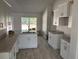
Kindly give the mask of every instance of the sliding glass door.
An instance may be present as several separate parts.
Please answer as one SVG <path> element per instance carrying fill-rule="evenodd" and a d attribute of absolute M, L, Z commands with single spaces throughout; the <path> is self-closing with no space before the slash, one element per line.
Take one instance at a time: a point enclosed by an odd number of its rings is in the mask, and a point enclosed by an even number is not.
<path fill-rule="evenodd" d="M 36 32 L 37 30 L 37 18 L 35 17 L 21 17 L 21 31 L 24 32 Z"/>

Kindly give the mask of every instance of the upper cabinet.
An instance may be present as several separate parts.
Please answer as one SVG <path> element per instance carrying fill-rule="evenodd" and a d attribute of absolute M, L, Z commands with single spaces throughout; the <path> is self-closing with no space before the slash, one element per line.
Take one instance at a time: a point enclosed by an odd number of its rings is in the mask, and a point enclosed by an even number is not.
<path fill-rule="evenodd" d="M 62 3 L 64 4 L 60 4 L 54 11 L 54 16 L 53 25 L 57 25 L 58 27 L 59 23 L 61 23 L 61 22 L 59 19 L 62 17 L 69 17 L 70 13 L 70 7 L 69 3 Z M 68 19 L 66 22 L 66 23 L 63 21 L 65 20 L 61 21 L 64 22 L 64 23 L 63 23 L 60 25 L 64 24 L 64 25 L 67 24 Z M 65 19 L 66 21 L 66 18 Z M 60 21 L 60 22 L 59 22 L 59 21 Z"/>
<path fill-rule="evenodd" d="M 71 6 L 67 3 L 66 3 L 59 5 L 58 10 L 59 8 L 59 16 L 62 17 L 69 17 L 70 7 Z"/>

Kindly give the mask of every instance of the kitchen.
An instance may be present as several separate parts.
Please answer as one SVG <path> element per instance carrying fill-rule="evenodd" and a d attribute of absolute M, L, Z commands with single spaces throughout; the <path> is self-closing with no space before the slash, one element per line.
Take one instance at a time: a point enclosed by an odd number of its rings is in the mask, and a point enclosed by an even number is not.
<path fill-rule="evenodd" d="M 51 3 L 51 0 L 50 3 L 52 4 L 47 4 L 49 5 L 43 10 L 43 13 L 33 13 L 35 12 L 31 13 L 31 12 L 24 13 L 18 12 L 22 10 L 22 9 L 18 11 L 17 13 L 15 12 L 13 12 L 13 10 L 18 9 L 19 9 L 21 8 L 17 5 L 19 7 L 12 10 L 11 6 L 9 3 L 13 2 L 14 5 L 14 1 L 10 1 L 2 0 L 0 2 L 0 37 L 1 41 L 0 46 L 0 59 L 17 59 L 15 58 L 20 59 L 26 58 L 30 59 L 29 58 L 39 59 L 37 58 L 44 59 L 53 59 L 51 58 L 56 59 L 62 59 L 60 58 L 67 59 L 75 59 L 76 57 L 75 50 L 76 48 L 75 43 L 78 41 L 74 41 L 72 40 L 77 39 L 76 34 L 77 32 L 73 31 L 75 30 L 77 31 L 76 26 L 77 28 L 77 23 L 76 25 L 74 24 L 77 20 L 74 21 L 73 19 L 75 19 L 75 15 L 76 15 L 74 8 L 78 8 L 74 6 L 77 5 L 77 0 L 76 1 L 70 0 L 59 0 L 53 1 L 53 3 Z M 37 32 L 27 33 L 21 33 L 21 17 L 31 17 L 29 16 L 36 17 L 37 17 Z M 32 54 L 31 56 L 31 52 L 32 52 L 35 51 L 34 54 L 37 50 L 37 53 L 35 57 L 36 58 L 34 58 Z M 17 2 L 20 3 L 22 3 L 18 0 Z M 27 8 L 26 9 L 27 11 L 32 10 L 31 9 L 27 10 Z M 53 51 L 51 54 L 50 51 Z M 42 38 L 40 37 L 38 36 L 42 36 Z M 74 50 L 74 54 L 73 52 L 72 50 Z M 13 5 L 12 5 L 13 7 L 15 6 Z M 26 11 L 24 10 L 23 10 L 24 12 Z M 32 48 L 33 50 L 33 51 L 31 50 Z M 24 6 L 23 3 L 22 5 Z M 45 55 L 46 57 L 43 56 Z M 39 1 L 38 3 L 40 3 Z M 35 11 L 37 11 L 36 9 Z M 74 47 L 73 45 L 74 43 Z M 22 56 L 23 54 L 23 58 Z M 73 14 L 74 12 L 74 15 Z M 26 50 L 23 50 L 24 49 Z M 38 51 L 39 50 L 41 51 Z M 45 53 L 42 53 L 43 52 Z M 73 57 L 70 57 L 71 56 Z"/>

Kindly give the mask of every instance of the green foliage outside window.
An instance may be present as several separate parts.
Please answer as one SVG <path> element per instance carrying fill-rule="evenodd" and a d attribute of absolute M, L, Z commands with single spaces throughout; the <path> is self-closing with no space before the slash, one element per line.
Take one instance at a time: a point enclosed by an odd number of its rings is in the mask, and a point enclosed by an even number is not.
<path fill-rule="evenodd" d="M 35 17 L 22 17 L 21 20 L 22 24 L 30 24 L 28 23 L 32 24 L 36 24 L 37 18 Z"/>

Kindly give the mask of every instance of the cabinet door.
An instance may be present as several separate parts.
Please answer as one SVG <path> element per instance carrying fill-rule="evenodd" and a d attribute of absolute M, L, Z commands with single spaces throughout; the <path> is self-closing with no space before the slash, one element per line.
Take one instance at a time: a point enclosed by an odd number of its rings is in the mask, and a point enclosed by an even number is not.
<path fill-rule="evenodd" d="M 9 54 L 10 59 L 16 59 L 15 48 L 13 47 Z"/>
<path fill-rule="evenodd" d="M 53 43 L 52 33 L 49 32 L 49 37 L 48 41 L 49 45 L 51 45 L 52 47 Z"/>
<path fill-rule="evenodd" d="M 55 49 L 60 49 L 60 40 L 62 36 L 63 35 L 59 34 L 61 35 L 57 34 L 50 33 L 49 36 L 49 38 L 48 43 Z"/>
<path fill-rule="evenodd" d="M 5 53 L 0 53 L 0 59 L 9 59 L 9 53 L 3 52 Z"/>
<path fill-rule="evenodd" d="M 16 40 L 15 45 L 15 53 L 19 52 L 18 51 L 18 43 L 19 45 L 18 40 Z"/>
<path fill-rule="evenodd" d="M 52 34 L 53 45 L 52 43 L 52 45 L 54 49 L 59 49 L 60 45 L 59 47 L 60 44 L 58 43 L 60 42 L 59 35 L 55 34 Z"/>
<path fill-rule="evenodd" d="M 65 41 L 62 39 L 61 41 L 61 45 L 60 54 L 64 59 L 68 59 L 68 56 L 69 52 L 68 54 L 69 50 L 69 43 Z"/>
<path fill-rule="evenodd" d="M 19 47 L 20 49 L 29 48 L 37 48 L 37 34 L 25 34 L 21 36 L 20 34 L 21 37 L 19 39 Z"/>
<path fill-rule="evenodd" d="M 61 40 L 61 45 L 60 54 L 62 57 L 63 59 L 64 57 L 65 52 L 64 49 L 64 43 L 62 38 Z"/>
<path fill-rule="evenodd" d="M 64 59 L 68 59 L 69 55 L 69 47 L 70 47 L 68 42 L 65 42 L 65 47 L 64 45 L 65 53 Z"/>
<path fill-rule="evenodd" d="M 63 3 L 65 4 L 61 4 L 59 7 L 59 12 L 60 12 L 59 16 L 62 17 L 69 17 L 69 7 L 68 3 Z"/>
<path fill-rule="evenodd" d="M 30 40 L 29 45 L 28 49 L 29 48 L 37 48 L 38 43 L 37 36 L 38 35 L 31 34 L 33 35 L 29 35 Z M 31 36 L 31 37 L 30 38 L 30 36 Z"/>

